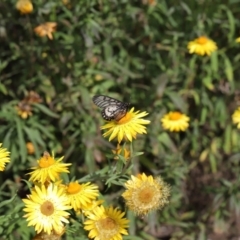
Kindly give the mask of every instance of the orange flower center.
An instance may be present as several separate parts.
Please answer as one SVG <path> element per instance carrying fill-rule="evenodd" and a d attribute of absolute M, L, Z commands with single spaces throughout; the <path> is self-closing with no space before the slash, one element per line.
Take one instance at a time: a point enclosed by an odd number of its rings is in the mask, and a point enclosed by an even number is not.
<path fill-rule="evenodd" d="M 169 115 L 169 119 L 175 121 L 180 119 L 182 115 L 181 113 L 176 111 L 177 112 L 171 112 Z"/>
<path fill-rule="evenodd" d="M 204 36 L 201 36 L 203 37 L 199 37 L 197 40 L 197 44 L 198 43 L 202 45 L 206 44 L 206 43 L 208 40 L 209 39 Z"/>
<path fill-rule="evenodd" d="M 139 199 L 141 202 L 146 204 L 152 202 L 152 200 L 154 196 L 154 189 L 152 189 L 152 188 L 148 186 L 146 189 L 146 187 L 141 190 L 139 194 Z"/>
<path fill-rule="evenodd" d="M 80 184 L 76 182 L 73 182 L 69 183 L 67 190 L 68 193 L 71 194 L 75 194 L 79 192 L 80 192 L 81 188 L 82 188 Z"/>
<path fill-rule="evenodd" d="M 54 210 L 54 204 L 53 206 L 52 202 L 48 201 L 46 201 L 41 205 L 40 209 L 42 214 L 46 216 L 49 216 L 53 214 Z"/>
<path fill-rule="evenodd" d="M 55 160 L 46 152 L 45 152 L 43 157 L 39 160 L 39 166 L 42 168 L 48 168 L 50 166 L 55 164 Z"/>
<path fill-rule="evenodd" d="M 133 116 L 133 114 L 131 112 L 127 112 L 126 115 L 119 120 L 118 119 L 117 124 L 124 124 L 132 120 Z"/>

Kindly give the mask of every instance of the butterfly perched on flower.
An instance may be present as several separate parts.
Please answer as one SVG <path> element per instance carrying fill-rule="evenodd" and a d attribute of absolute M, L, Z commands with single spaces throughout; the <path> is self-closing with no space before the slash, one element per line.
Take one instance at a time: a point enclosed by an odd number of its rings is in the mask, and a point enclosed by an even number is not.
<path fill-rule="evenodd" d="M 97 95 L 93 97 L 93 100 L 94 104 L 101 108 L 102 108 L 102 116 L 105 120 L 109 121 L 113 120 L 118 121 L 125 116 L 128 110 L 129 104 L 130 103 L 125 103 L 110 97 L 102 95 Z"/>

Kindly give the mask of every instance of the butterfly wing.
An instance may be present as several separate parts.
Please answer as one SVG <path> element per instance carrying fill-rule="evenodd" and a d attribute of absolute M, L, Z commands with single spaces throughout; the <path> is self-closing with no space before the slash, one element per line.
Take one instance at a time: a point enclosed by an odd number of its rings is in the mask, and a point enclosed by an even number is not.
<path fill-rule="evenodd" d="M 104 108 L 110 105 L 115 105 L 120 106 L 124 103 L 120 101 L 110 97 L 102 95 L 97 95 L 93 97 L 93 101 L 98 107 L 103 108 Z"/>
<path fill-rule="evenodd" d="M 127 105 L 126 107 L 125 105 L 120 107 L 115 105 L 111 105 L 107 107 L 102 110 L 102 116 L 105 120 L 109 121 L 114 120 L 118 121 L 119 120 L 126 115 L 128 109 Z"/>
<path fill-rule="evenodd" d="M 119 120 L 126 115 L 128 108 L 129 104 L 128 103 L 124 103 L 120 101 L 110 97 L 102 95 L 98 95 L 93 97 L 93 102 L 99 107 L 103 109 L 102 112 L 102 116 L 105 120 L 109 121 L 114 120 L 118 121 Z"/>

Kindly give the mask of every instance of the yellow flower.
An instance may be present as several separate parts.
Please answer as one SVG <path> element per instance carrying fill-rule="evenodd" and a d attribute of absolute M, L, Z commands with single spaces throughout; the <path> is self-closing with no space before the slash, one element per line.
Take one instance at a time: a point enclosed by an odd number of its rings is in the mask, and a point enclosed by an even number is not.
<path fill-rule="evenodd" d="M 232 116 L 232 120 L 234 124 L 237 124 L 237 128 L 240 129 L 240 107 L 238 107 L 234 112 Z"/>
<path fill-rule="evenodd" d="M 44 23 L 35 28 L 34 30 L 37 35 L 41 37 L 48 36 L 48 38 L 52 40 L 53 38 L 52 33 L 56 31 L 56 29 L 57 23 L 55 22 L 47 22 L 45 23 Z"/>
<path fill-rule="evenodd" d="M 83 206 L 87 207 L 86 206 L 99 195 L 98 188 L 96 185 L 90 183 L 80 184 L 76 181 L 77 182 L 70 182 L 66 189 L 66 193 L 68 197 L 69 201 L 71 205 L 75 211 L 80 210 Z"/>
<path fill-rule="evenodd" d="M 197 38 L 193 41 L 190 41 L 188 44 L 189 53 L 195 53 L 202 56 L 206 54 L 209 55 L 216 50 L 217 50 L 217 46 L 215 42 L 208 38 L 204 36 L 200 36 L 202 37 Z"/>
<path fill-rule="evenodd" d="M 136 176 L 138 177 L 133 176 L 125 183 L 126 191 L 122 195 L 126 202 L 126 204 L 129 208 L 131 210 L 137 214 L 142 216 L 147 214 L 151 211 L 163 208 L 165 205 L 169 203 L 168 198 L 170 195 L 170 187 L 159 177 L 154 179 L 151 175 L 147 177 L 144 173 L 140 175 Z"/>
<path fill-rule="evenodd" d="M 103 204 L 104 201 L 102 200 L 94 200 L 84 206 L 82 206 L 82 211 L 85 216 L 88 216 L 90 213 L 95 211 L 95 208 Z"/>
<path fill-rule="evenodd" d="M 128 139 L 131 143 L 133 138 L 136 139 L 136 137 L 137 133 L 142 134 L 146 134 L 146 127 L 142 125 L 150 124 L 149 123 L 151 122 L 149 120 L 141 119 L 143 117 L 149 114 L 147 112 L 143 112 L 139 113 L 139 111 L 134 112 L 134 108 L 132 108 L 129 112 L 128 111 L 124 117 L 123 117 L 118 121 L 111 121 L 100 128 L 103 129 L 108 129 L 108 131 L 102 135 L 106 137 L 110 135 L 109 140 L 110 141 L 117 137 L 119 144 L 124 139 L 122 138 Z"/>
<path fill-rule="evenodd" d="M 122 155 L 121 154 L 123 150 L 123 156 L 125 160 L 129 160 L 130 158 L 131 152 L 127 149 L 125 147 L 121 147 L 120 144 L 118 144 L 116 149 L 111 151 L 117 156 L 114 157 L 115 160 L 117 160 L 120 158 L 116 155 Z"/>
<path fill-rule="evenodd" d="M 122 235 L 128 235 L 128 232 L 126 230 L 129 221 L 125 218 L 123 218 L 124 214 L 124 212 L 122 212 L 116 208 L 114 209 L 113 207 L 105 208 L 102 206 L 100 206 L 95 208 L 94 212 L 90 213 L 88 216 L 88 221 L 87 219 L 84 223 L 85 227 L 84 228 L 85 230 L 90 231 L 88 235 L 88 237 L 93 239 L 96 240 L 122 240 Z"/>
<path fill-rule="evenodd" d="M 174 132 L 184 131 L 189 127 L 189 123 L 188 123 L 190 119 L 186 115 L 181 113 L 177 111 L 173 111 L 175 112 L 169 112 L 168 114 L 164 115 L 162 119 L 161 120 L 163 128 L 172 131 L 170 132 L 176 131 Z"/>
<path fill-rule="evenodd" d="M 28 226 L 33 226 L 37 233 L 43 232 L 50 234 L 54 231 L 54 232 L 59 233 L 63 230 L 64 224 L 70 222 L 67 220 L 69 213 L 65 211 L 72 208 L 68 204 L 68 199 L 65 193 L 63 188 L 58 188 L 58 186 L 53 186 L 55 185 L 51 184 L 47 187 L 41 184 L 41 187 L 35 186 L 32 191 L 31 194 L 27 196 L 27 199 L 22 199 L 25 204 L 25 208 L 22 210 L 27 213 L 23 216 L 28 222 Z"/>
<path fill-rule="evenodd" d="M 240 43 L 240 37 L 238 37 L 235 41 L 238 43 Z"/>
<path fill-rule="evenodd" d="M 48 152 L 45 152 L 42 158 L 39 158 L 41 159 L 36 162 L 38 162 L 38 166 L 34 167 L 32 167 L 33 171 L 31 173 L 27 173 L 31 176 L 30 177 L 29 181 L 37 181 L 43 184 L 50 181 L 54 181 L 59 180 L 59 174 L 64 172 L 67 173 L 70 171 L 66 167 L 72 164 L 68 163 L 60 163 L 63 159 L 63 157 L 57 160 L 54 159 L 54 156 L 50 156 Z"/>
<path fill-rule="evenodd" d="M 16 109 L 18 113 L 19 116 L 20 114 L 21 118 L 25 119 L 32 115 L 32 108 L 29 103 L 23 100 L 24 101 L 19 102 L 18 105 L 17 107 L 16 105 Z"/>
<path fill-rule="evenodd" d="M 31 1 L 29 0 L 19 0 L 16 4 L 16 8 L 23 14 L 27 14 L 32 12 L 33 10 L 33 6 Z"/>
<path fill-rule="evenodd" d="M 10 162 L 10 156 L 9 158 L 10 152 L 8 152 L 6 148 L 2 148 L 1 145 L 2 147 L 2 143 L 0 143 L 0 171 L 4 171 L 5 167 L 5 164 L 9 162 Z"/>
<path fill-rule="evenodd" d="M 34 146 L 32 142 L 27 142 L 26 145 L 27 150 L 28 154 L 33 154 L 35 151 Z"/>
<path fill-rule="evenodd" d="M 96 74 L 95 76 L 95 80 L 98 81 L 102 81 L 103 80 L 103 76 L 99 74 Z"/>

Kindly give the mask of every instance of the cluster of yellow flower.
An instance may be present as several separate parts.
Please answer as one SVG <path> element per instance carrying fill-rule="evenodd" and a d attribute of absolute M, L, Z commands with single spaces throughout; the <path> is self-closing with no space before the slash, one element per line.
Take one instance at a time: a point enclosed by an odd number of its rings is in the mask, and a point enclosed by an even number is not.
<path fill-rule="evenodd" d="M 103 240 L 122 239 L 122 235 L 127 235 L 128 220 L 124 216 L 125 213 L 118 209 L 111 206 L 107 207 L 102 206 L 103 201 L 99 199 L 99 191 L 97 186 L 89 182 L 82 184 L 76 181 L 65 184 L 62 182 L 61 173 L 69 173 L 68 167 L 72 164 L 62 163 L 63 157 L 57 160 L 46 152 L 38 161 L 38 165 L 32 168 L 30 175 L 29 181 L 34 184 L 29 195 L 23 201 L 25 205 L 24 211 L 27 213 L 23 216 L 28 220 L 28 225 L 34 227 L 39 238 L 44 238 L 45 235 L 49 235 L 56 239 L 64 234 L 66 225 L 69 221 L 70 214 L 68 210 L 72 209 L 77 213 L 82 213 L 84 220 L 84 229 L 89 231 L 89 237 L 98 240 Z M 124 184 L 125 190 L 122 195 L 128 208 L 138 215 L 143 216 L 154 210 L 160 209 L 167 204 L 170 193 L 170 187 L 159 177 L 155 178 L 142 173 L 132 177 Z M 132 153 L 128 148 L 119 146 L 124 141 L 132 141 L 137 138 L 137 134 L 146 134 L 146 125 L 151 121 L 143 119 L 149 113 L 136 111 L 132 108 L 124 117 L 117 121 L 110 121 L 100 128 L 107 131 L 102 136 L 109 137 L 109 141 L 116 139 L 118 140 L 118 146 L 113 152 L 115 155 L 115 159 L 119 159 L 120 155 L 127 161 L 131 161 Z M 161 120 L 164 129 L 174 132 L 185 131 L 189 126 L 189 117 L 177 111 L 166 113 Z M 189 42 L 187 47 L 190 53 L 195 53 L 202 56 L 209 55 L 218 49 L 215 42 L 205 36 L 201 36 L 193 41 Z M 34 30 L 38 36 L 42 37 L 46 36 L 50 39 L 54 39 L 52 33 L 56 31 L 57 22 L 46 22 L 35 28 Z M 40 101 L 39 97 L 33 101 L 33 92 L 32 97 L 28 97 L 19 103 L 17 110 L 19 114 L 22 118 L 26 118 L 31 115 L 31 103 Z M 33 6 L 31 0 L 19 0 L 15 7 L 23 14 L 30 14 L 33 10 Z M 0 171 L 3 171 L 6 163 L 10 161 L 9 152 L 0 146 Z M 234 122 L 240 130 L 240 108 L 238 108 L 232 116 L 233 124 Z"/>
<path fill-rule="evenodd" d="M 94 184 L 88 183 L 81 184 L 76 181 L 67 184 L 63 184 L 59 174 L 64 173 L 69 173 L 67 167 L 72 164 L 62 163 L 63 157 L 57 160 L 52 156 L 45 152 L 42 158 L 38 159 L 38 166 L 32 168 L 33 172 L 29 173 L 30 176 L 29 181 L 36 185 L 32 187 L 31 192 L 23 202 L 25 203 L 25 207 L 23 210 L 27 213 L 23 216 L 28 220 L 28 226 L 33 226 L 37 233 L 37 238 L 49 236 L 47 239 L 58 239 L 65 231 L 65 224 L 69 222 L 70 213 L 67 210 L 73 209 L 77 213 L 81 213 L 88 219 L 84 221 L 85 230 L 91 231 L 88 236 L 92 238 L 99 237 L 99 239 L 107 239 L 103 237 L 109 236 L 109 239 L 116 237 L 120 239 L 121 234 L 127 234 L 126 228 L 128 220 L 122 217 L 124 214 L 119 210 L 112 207 L 106 208 L 102 206 L 103 201 L 96 199 L 99 195 L 98 187 Z M 107 231 L 111 225 L 112 231 Z"/>
<path fill-rule="evenodd" d="M 83 218 L 84 229 L 89 231 L 89 238 L 101 240 L 105 240 L 122 239 L 122 235 L 127 235 L 128 219 L 124 218 L 125 213 L 118 209 L 111 206 L 107 207 L 103 207 L 103 200 L 99 200 L 99 191 L 97 186 L 89 182 L 80 184 L 78 181 L 63 184 L 60 173 L 69 173 L 68 167 L 71 163 L 62 163 L 63 157 L 57 160 L 46 151 L 43 156 L 37 161 L 38 165 L 32 168 L 29 179 L 34 185 L 31 189 L 29 194 L 23 201 L 25 204 L 23 211 L 27 212 L 24 216 L 28 222 L 28 226 L 33 226 L 37 233 L 38 238 L 50 237 L 57 239 L 65 233 L 65 227 L 69 220 L 70 214 L 68 210 L 72 209 L 78 214 L 82 214 Z M 148 176 L 144 173 L 135 176 L 131 175 L 130 179 L 124 183 L 125 190 L 122 195 L 125 201 L 127 207 L 138 215 L 143 216 L 147 214 L 151 211 L 160 209 L 169 203 L 170 189 L 169 185 L 164 182 L 161 177 Z M 121 141 L 130 142 L 137 138 L 137 134 L 146 134 L 146 126 L 151 121 L 143 119 L 148 113 L 136 111 L 132 108 L 124 117 L 117 121 L 110 121 L 101 128 L 109 130 L 103 134 L 106 137 L 110 136 L 109 140 L 117 139 L 119 143 L 114 153 L 116 155 L 115 159 L 119 159 L 120 155 L 127 161 L 131 159 L 132 155 L 129 149 L 120 147 Z M 163 127 L 172 131 L 176 131 L 185 130 L 188 126 L 188 122 L 189 118 L 178 112 L 170 112 L 162 118 Z M 6 163 L 10 161 L 9 152 L 0 146 L 0 170 L 3 171 Z M 233 114 L 233 121 L 239 124 L 240 112 L 238 108 L 238 113 Z"/>
<path fill-rule="evenodd" d="M 129 209 L 138 215 L 143 216 L 154 210 L 160 209 L 166 205 L 170 201 L 168 199 L 170 195 L 170 186 L 163 181 L 161 177 L 157 177 L 155 178 L 151 175 L 148 176 L 144 173 L 135 176 L 131 175 L 131 178 L 123 185 L 126 189 L 122 195 L 128 208 Z M 125 116 L 118 120 L 113 120 L 108 122 L 100 128 L 108 130 L 102 135 L 105 137 L 109 137 L 109 141 L 116 139 L 118 140 L 118 144 L 116 150 L 113 150 L 116 159 L 122 158 L 126 161 L 131 161 L 132 155 L 131 149 L 127 148 L 126 143 L 132 141 L 137 138 L 137 134 L 146 134 L 146 125 L 151 122 L 142 118 L 149 114 L 145 112 L 134 111 L 134 107 L 127 112 Z M 105 237 L 96 238 L 101 240 L 106 239 L 112 240 L 112 237 L 106 238 L 106 234 L 107 233 L 103 233 Z M 99 232 L 94 231 L 94 236 L 99 236 Z M 125 142 L 124 147 L 119 146 L 123 141 Z M 93 238 L 93 235 L 89 235 L 89 237 Z M 89 224 L 93 223 L 93 218 L 92 220 Z M 101 227 L 105 229 L 103 224 Z"/>
<path fill-rule="evenodd" d="M 67 168 L 70 164 L 62 163 L 63 157 L 57 160 L 52 156 L 45 152 L 42 158 L 38 162 L 38 166 L 32 168 L 30 175 L 29 181 L 34 184 L 29 195 L 27 195 L 27 199 L 22 199 L 26 206 L 23 210 L 27 213 L 23 216 L 28 220 L 28 226 L 33 226 L 37 233 L 38 238 L 46 236 L 55 238 L 60 237 L 65 231 L 65 224 L 69 222 L 70 213 L 66 211 L 72 209 L 77 213 L 81 213 L 86 219 L 84 222 L 84 229 L 89 231 L 89 237 L 95 239 L 103 240 L 122 239 L 122 235 L 127 235 L 128 220 L 124 217 L 124 212 L 112 207 L 105 207 L 102 205 L 103 201 L 98 199 L 99 193 L 97 186 L 88 182 L 88 183 L 81 184 L 76 181 L 67 184 L 63 184 L 59 174 L 70 172 Z M 151 176 L 147 177 L 144 173 L 137 176 L 131 176 L 131 179 L 125 183 L 126 190 L 122 195 L 125 200 L 127 205 L 131 210 L 140 215 L 144 215 L 148 213 L 152 210 L 159 209 L 168 203 L 169 191 L 169 186 L 160 178 L 155 179 Z"/>
<path fill-rule="evenodd" d="M 77 181 L 64 184 L 61 178 L 61 173 L 69 173 L 68 167 L 72 164 L 62 162 L 63 158 L 55 159 L 54 155 L 45 152 L 43 156 L 37 162 L 37 166 L 31 168 L 30 176 L 29 180 L 33 185 L 27 198 L 23 199 L 25 206 L 23 210 L 26 214 L 24 216 L 28 222 L 28 226 L 33 226 L 37 234 L 36 238 L 53 239 L 59 239 L 65 232 L 66 223 L 69 223 L 70 214 L 68 210 L 72 209 L 78 214 L 82 214 L 84 229 L 89 231 L 88 237 L 97 240 L 107 240 L 122 239 L 122 235 L 128 235 L 127 229 L 129 220 L 124 217 L 125 213 L 118 209 L 113 207 L 104 207 L 102 200 L 98 199 L 99 195 L 99 191 L 97 186 L 89 182 L 81 184 Z M 135 176 L 131 175 L 129 180 L 124 183 L 125 190 L 122 195 L 128 208 L 138 215 L 143 216 L 154 210 L 160 209 L 167 204 L 170 193 L 170 187 L 160 177 L 154 178 L 143 173 Z M 141 119 L 149 113 L 136 111 L 132 108 L 127 114 L 118 121 L 110 121 L 102 129 L 111 128 L 103 136 L 110 136 L 110 139 L 117 138 L 119 142 L 124 141 L 131 141 L 136 138 L 137 134 L 147 133 L 144 125 L 151 123 L 149 120 Z M 3 166 L 10 161 L 8 152 L 4 149 L 0 148 L 0 162 Z M 127 160 L 131 159 L 131 154 L 129 150 L 124 150 L 123 157 Z M 119 144 L 114 154 L 120 157 L 121 149 Z"/>

